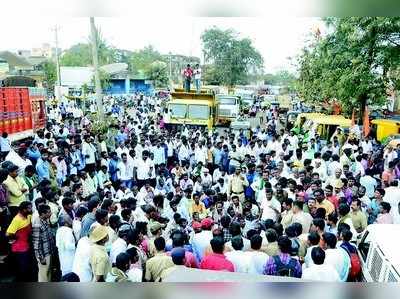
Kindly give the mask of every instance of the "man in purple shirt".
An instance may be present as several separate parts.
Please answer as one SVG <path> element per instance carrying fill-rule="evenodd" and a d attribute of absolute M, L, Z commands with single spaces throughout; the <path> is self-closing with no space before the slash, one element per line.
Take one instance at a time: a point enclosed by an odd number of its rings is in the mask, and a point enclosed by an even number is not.
<path fill-rule="evenodd" d="M 302 268 L 298 260 L 290 256 L 291 248 L 291 240 L 286 236 L 281 236 L 278 240 L 278 245 L 281 253 L 278 255 L 270 257 L 269 258 L 264 269 L 264 275 L 283 276 L 301 278 L 302 272 Z"/>

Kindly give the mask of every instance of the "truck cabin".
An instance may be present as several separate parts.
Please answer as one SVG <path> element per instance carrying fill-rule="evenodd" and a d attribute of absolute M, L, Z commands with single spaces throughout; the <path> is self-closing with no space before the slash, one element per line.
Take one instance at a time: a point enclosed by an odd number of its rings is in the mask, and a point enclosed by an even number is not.
<path fill-rule="evenodd" d="M 174 125 L 183 124 L 199 126 L 206 126 L 210 129 L 214 126 L 214 96 L 210 94 L 199 94 L 180 92 L 175 92 L 171 94 L 172 98 L 167 104 L 167 110 L 166 125 Z"/>
<path fill-rule="evenodd" d="M 239 116 L 240 101 L 239 97 L 227 95 L 218 95 L 216 96 L 217 102 L 216 100 L 217 108 L 217 117 L 221 119 L 234 119 Z"/>

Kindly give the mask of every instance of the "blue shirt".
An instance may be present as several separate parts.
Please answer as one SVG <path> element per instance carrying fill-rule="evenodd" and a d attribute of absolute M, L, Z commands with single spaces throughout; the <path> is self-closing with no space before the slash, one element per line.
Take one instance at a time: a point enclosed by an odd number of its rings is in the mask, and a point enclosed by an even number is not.
<path fill-rule="evenodd" d="M 128 138 L 127 134 L 123 132 L 121 132 L 123 133 L 119 132 L 116 137 L 116 140 L 118 144 L 124 143 Z"/>
<path fill-rule="evenodd" d="M 28 158 L 35 161 L 38 160 L 41 156 L 40 151 L 38 149 L 34 150 L 32 148 L 28 148 L 27 150 L 27 154 Z"/>
<path fill-rule="evenodd" d="M 0 137 L 0 151 L 3 152 L 7 152 L 11 150 L 10 142 L 8 138 L 6 138 Z"/>
<path fill-rule="evenodd" d="M 245 196 L 248 197 L 252 197 L 254 194 L 255 193 L 251 185 L 253 183 L 256 176 L 256 172 L 252 172 L 254 173 L 249 173 L 246 175 L 249 185 L 246 187 L 245 192 Z"/>
<path fill-rule="evenodd" d="M 118 161 L 118 160 L 111 159 L 109 165 L 109 169 L 108 169 L 110 176 L 111 181 L 115 181 L 114 182 L 118 179 L 117 177 Z"/>
<path fill-rule="evenodd" d="M 45 161 L 40 158 L 39 158 L 36 165 L 36 169 L 39 179 L 39 181 L 42 181 L 44 179 L 50 179 L 50 166 L 49 162 Z"/>
<path fill-rule="evenodd" d="M 222 151 L 223 150 L 215 148 L 217 149 L 214 149 L 213 153 L 214 157 L 214 164 L 216 165 L 220 165 L 222 157 Z"/>

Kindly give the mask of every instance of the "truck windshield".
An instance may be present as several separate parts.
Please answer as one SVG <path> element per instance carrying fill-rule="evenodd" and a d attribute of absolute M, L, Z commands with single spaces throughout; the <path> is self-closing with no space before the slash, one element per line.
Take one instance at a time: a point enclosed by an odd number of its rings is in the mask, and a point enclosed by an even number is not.
<path fill-rule="evenodd" d="M 192 119 L 208 119 L 209 115 L 209 107 L 205 105 L 189 105 L 189 118 Z"/>
<path fill-rule="evenodd" d="M 235 105 L 236 103 L 236 99 L 234 98 L 220 98 L 219 101 L 221 105 Z"/>
<path fill-rule="evenodd" d="M 185 118 L 187 113 L 187 105 L 181 104 L 170 104 L 169 107 L 170 107 L 171 117 L 178 118 Z"/>

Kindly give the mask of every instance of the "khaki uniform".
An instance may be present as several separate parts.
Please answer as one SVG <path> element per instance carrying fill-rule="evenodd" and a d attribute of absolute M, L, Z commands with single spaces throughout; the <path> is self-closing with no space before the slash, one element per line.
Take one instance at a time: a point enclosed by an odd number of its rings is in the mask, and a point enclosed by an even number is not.
<path fill-rule="evenodd" d="M 248 180 L 245 176 L 241 174 L 237 176 L 236 174 L 233 174 L 229 182 L 228 186 L 227 195 L 230 196 L 237 195 L 239 198 L 240 202 L 243 202 L 245 198 L 244 192 L 246 187 L 249 186 Z"/>
<path fill-rule="evenodd" d="M 107 274 L 109 273 L 111 269 L 111 265 L 105 246 L 100 245 L 96 244 L 93 244 L 91 250 L 90 263 L 93 274 L 93 281 L 96 281 L 96 276 L 104 275 L 104 279 L 106 279 Z"/>

